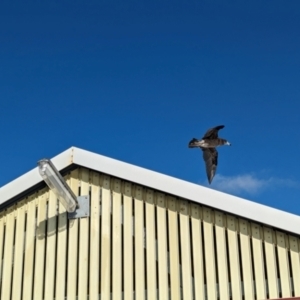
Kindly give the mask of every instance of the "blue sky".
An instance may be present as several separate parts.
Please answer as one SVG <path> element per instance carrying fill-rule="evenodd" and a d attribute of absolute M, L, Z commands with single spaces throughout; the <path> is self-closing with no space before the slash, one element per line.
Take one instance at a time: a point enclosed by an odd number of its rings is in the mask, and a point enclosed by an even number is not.
<path fill-rule="evenodd" d="M 38 160 L 45 157 L 51 158 L 73 145 L 78 147 L 202 185 L 208 186 L 201 150 L 186 147 L 192 137 L 200 138 L 208 128 L 222 124 L 226 125 L 219 135 L 232 142 L 232 147 L 219 148 L 219 166 L 211 187 L 280 209 L 299 214 L 300 178 L 299 174 L 300 128 L 300 1 L 294 1 L 182 1 L 105 1 L 29 1 L 25 4 L 18 1 L 0 1 L 0 90 L 1 166 L 0 187 L 35 167 Z"/>

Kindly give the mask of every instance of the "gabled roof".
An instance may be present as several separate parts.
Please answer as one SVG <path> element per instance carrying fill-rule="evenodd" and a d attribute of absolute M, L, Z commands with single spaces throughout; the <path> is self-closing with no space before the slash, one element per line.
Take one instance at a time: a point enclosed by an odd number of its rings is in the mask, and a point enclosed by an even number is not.
<path fill-rule="evenodd" d="M 58 170 L 62 170 L 73 165 L 78 165 L 84 167 L 145 186 L 157 190 L 170 194 L 232 214 L 274 227 L 291 233 L 300 234 L 300 216 L 292 214 L 247 200 L 211 189 L 146 169 L 126 163 L 84 150 L 74 147 L 72 147 L 50 160 L 52 160 Z M 37 167 L 17 179 L 0 188 L 0 206 L 28 190 L 43 182 L 42 181 Z"/>

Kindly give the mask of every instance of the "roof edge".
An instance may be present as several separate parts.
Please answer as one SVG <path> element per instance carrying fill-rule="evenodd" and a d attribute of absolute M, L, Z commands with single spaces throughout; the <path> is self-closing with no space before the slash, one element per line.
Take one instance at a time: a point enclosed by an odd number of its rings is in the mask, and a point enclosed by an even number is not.
<path fill-rule="evenodd" d="M 37 167 L 12 181 L 0 188 L 0 206 L 11 199 L 15 197 L 34 186 L 44 181 L 39 174 Z M 71 147 L 58 155 L 51 159 L 54 164 L 55 164 L 56 168 L 60 171 L 64 169 L 73 163 L 73 152 L 74 148 Z"/>
<path fill-rule="evenodd" d="M 179 197 L 185 199 L 201 204 L 248 219 L 273 227 L 297 234 L 300 234 L 300 216 L 293 214 L 267 206 L 251 201 L 215 190 L 166 175 L 136 166 L 113 159 L 74 147 L 74 163 L 78 165 L 84 166 L 90 169 L 123 179 Z"/>
<path fill-rule="evenodd" d="M 51 159 L 59 171 L 60 171 L 74 164 L 129 181 L 166 193 L 201 204 L 238 216 L 273 227 L 299 235 L 300 235 L 300 216 L 296 215 L 273 208 L 238 197 L 224 193 L 202 186 L 146 169 L 123 162 L 75 147 L 71 147 L 58 155 Z M 42 182 L 37 167 L 0 188 L 0 206 Z"/>

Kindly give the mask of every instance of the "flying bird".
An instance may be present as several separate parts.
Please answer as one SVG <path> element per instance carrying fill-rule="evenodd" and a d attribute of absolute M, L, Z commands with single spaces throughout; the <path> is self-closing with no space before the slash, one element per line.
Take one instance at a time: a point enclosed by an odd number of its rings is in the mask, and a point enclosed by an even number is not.
<path fill-rule="evenodd" d="M 213 128 L 210 128 L 205 134 L 202 138 L 201 140 L 194 138 L 189 142 L 188 147 L 191 148 L 196 148 L 194 147 L 200 148 L 203 152 L 203 158 L 205 162 L 206 168 L 207 177 L 210 185 L 211 183 L 216 171 L 218 162 L 218 153 L 216 149 L 216 147 L 224 145 L 232 145 L 226 140 L 218 137 L 218 131 L 226 126 L 220 125 Z"/>

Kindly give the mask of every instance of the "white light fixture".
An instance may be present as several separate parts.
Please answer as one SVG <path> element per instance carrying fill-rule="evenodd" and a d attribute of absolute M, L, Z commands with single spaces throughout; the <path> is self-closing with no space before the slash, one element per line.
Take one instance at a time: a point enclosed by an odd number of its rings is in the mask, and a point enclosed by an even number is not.
<path fill-rule="evenodd" d="M 55 194 L 59 200 L 65 208 L 69 213 L 73 213 L 79 206 L 77 198 L 53 164 L 50 159 L 43 159 L 38 162 L 39 173 L 42 177 L 48 186 Z"/>

